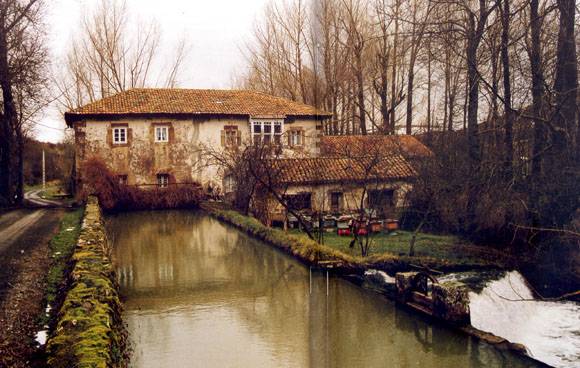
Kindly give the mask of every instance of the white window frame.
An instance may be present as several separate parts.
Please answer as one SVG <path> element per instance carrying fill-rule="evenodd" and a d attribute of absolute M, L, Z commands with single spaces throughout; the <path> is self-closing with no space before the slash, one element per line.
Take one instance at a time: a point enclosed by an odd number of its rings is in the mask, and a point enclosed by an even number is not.
<path fill-rule="evenodd" d="M 278 145 L 282 145 L 282 136 L 284 132 L 284 123 L 283 119 L 251 119 L 251 132 L 252 140 L 253 144 L 261 143 L 267 140 L 269 144 L 270 143 L 274 143 Z"/>
<path fill-rule="evenodd" d="M 169 142 L 169 126 L 155 126 L 155 142 L 159 142 L 161 143 L 165 142 Z"/>
<path fill-rule="evenodd" d="M 300 129 L 294 129 L 287 131 L 290 136 L 289 142 L 291 147 L 300 147 L 305 145 L 305 135 L 304 130 Z"/>
<path fill-rule="evenodd" d="M 168 187 L 169 181 L 169 175 L 167 174 L 157 174 L 157 181 L 158 187 L 163 188 L 164 188 Z"/>
<path fill-rule="evenodd" d="M 127 144 L 127 135 L 128 131 L 127 127 L 113 127 L 112 131 L 113 135 L 113 144 Z"/>

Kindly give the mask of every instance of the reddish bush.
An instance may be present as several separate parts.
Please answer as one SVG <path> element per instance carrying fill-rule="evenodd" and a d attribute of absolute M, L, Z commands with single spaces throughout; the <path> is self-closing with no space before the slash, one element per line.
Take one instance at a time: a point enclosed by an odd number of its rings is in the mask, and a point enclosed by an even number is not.
<path fill-rule="evenodd" d="M 163 188 L 158 187 L 142 188 L 120 184 L 116 175 L 112 173 L 101 159 L 97 158 L 92 158 L 84 162 L 82 175 L 83 187 L 82 197 L 91 194 L 95 194 L 99 199 L 101 207 L 106 211 L 112 212 L 122 210 L 140 210 L 157 209 L 180 208 L 196 208 L 203 197 L 203 190 L 199 184 L 179 185 L 173 185 Z"/>

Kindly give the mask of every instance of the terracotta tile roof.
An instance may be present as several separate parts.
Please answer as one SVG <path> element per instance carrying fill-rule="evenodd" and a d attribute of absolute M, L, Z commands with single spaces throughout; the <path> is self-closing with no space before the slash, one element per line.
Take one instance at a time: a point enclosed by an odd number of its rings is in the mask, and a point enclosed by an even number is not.
<path fill-rule="evenodd" d="M 264 116 L 313 116 L 318 115 L 326 117 L 330 115 L 311 106 L 259 92 L 244 90 L 160 89 L 131 89 L 86 105 L 66 113 L 65 120 L 70 122 L 87 117 L 102 116 L 121 116 L 151 114 L 166 115 L 187 115 L 210 114 Z"/>
<path fill-rule="evenodd" d="M 367 182 L 377 180 L 385 181 L 401 179 L 402 180 L 414 178 L 416 172 L 405 158 L 400 155 L 392 155 L 382 159 L 375 164 L 368 160 L 356 160 L 349 158 L 323 157 L 311 158 L 281 159 L 274 161 L 273 166 L 275 179 L 282 184 L 316 184 L 350 182 L 354 183 Z"/>
<path fill-rule="evenodd" d="M 367 156 L 372 156 L 379 157 L 383 155 L 394 154 L 401 154 L 407 157 L 427 157 L 433 155 L 432 151 L 428 148 L 416 138 L 414 136 L 406 135 L 343 135 L 341 136 L 325 136 L 321 137 L 321 155 L 328 156 L 349 157 L 353 158 Z"/>

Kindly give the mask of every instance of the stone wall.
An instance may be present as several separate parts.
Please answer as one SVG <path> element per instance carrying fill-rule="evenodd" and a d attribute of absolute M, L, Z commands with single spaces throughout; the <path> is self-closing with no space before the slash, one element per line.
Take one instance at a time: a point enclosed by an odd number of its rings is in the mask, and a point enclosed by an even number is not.
<path fill-rule="evenodd" d="M 121 304 L 118 294 L 118 287 L 111 262 L 109 245 L 107 240 L 98 202 L 96 198 L 91 196 L 88 200 L 80 235 L 72 257 L 73 267 L 68 279 L 64 301 L 58 313 L 55 328 L 51 333 L 47 343 L 47 361 L 49 367 L 57 368 L 84 367 L 98 368 L 126 366 L 126 332 L 121 317 Z"/>

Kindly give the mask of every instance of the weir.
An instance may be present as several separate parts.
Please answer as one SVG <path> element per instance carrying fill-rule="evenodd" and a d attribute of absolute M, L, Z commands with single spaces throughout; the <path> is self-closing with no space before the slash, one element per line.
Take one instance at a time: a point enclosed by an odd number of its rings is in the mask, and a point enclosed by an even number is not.
<path fill-rule="evenodd" d="M 580 365 L 580 304 L 572 302 L 560 302 L 536 300 L 531 290 L 522 275 L 516 271 L 504 273 L 499 278 L 489 281 L 480 293 L 470 292 L 471 321 L 473 326 L 479 329 L 490 332 L 514 342 L 522 344 L 528 349 L 528 354 L 541 361 L 556 367 L 568 367 Z"/>

